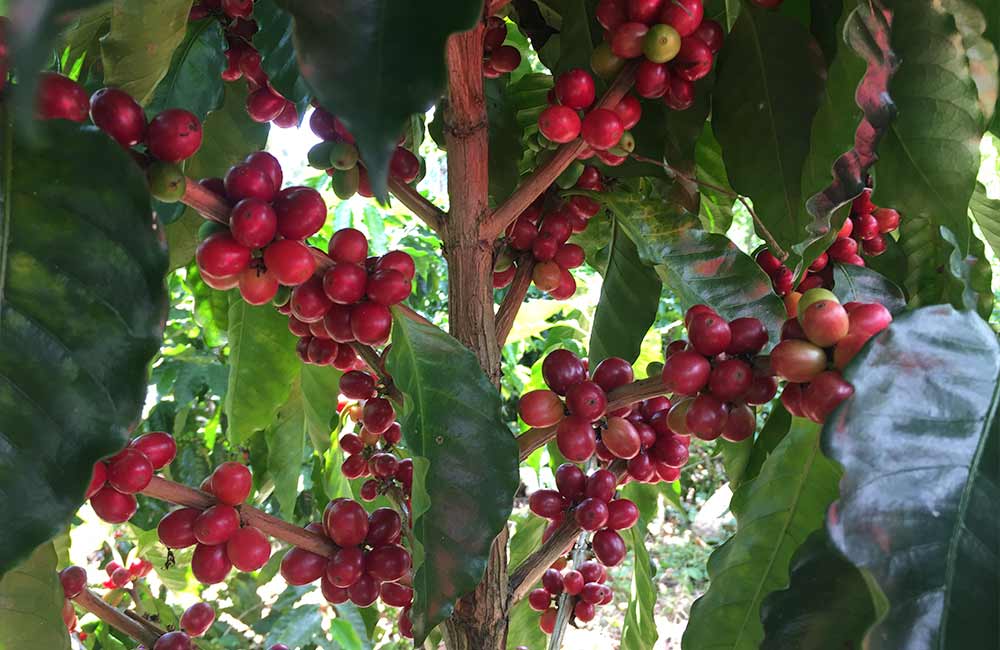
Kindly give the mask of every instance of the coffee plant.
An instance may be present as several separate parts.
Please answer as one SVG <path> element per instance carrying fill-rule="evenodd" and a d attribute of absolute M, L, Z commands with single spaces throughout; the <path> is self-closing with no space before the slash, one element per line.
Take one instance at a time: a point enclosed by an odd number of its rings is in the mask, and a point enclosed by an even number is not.
<path fill-rule="evenodd" d="M 420 4 L 387 0 L 6 0 L 0 11 L 0 650 L 386 649 L 510 650 L 572 647 L 566 629 L 612 619 L 620 648 L 870 650 L 998 648 L 1000 599 L 1000 345 L 993 327 L 992 251 L 1000 250 L 1000 202 L 980 180 L 982 153 L 997 148 L 1000 6 L 993 0 L 464 0 Z M 707 590 L 691 605 L 680 646 L 663 644 L 655 620 L 664 566 L 647 552 L 663 542 L 648 525 L 665 509 L 680 508 L 697 462 L 717 456 L 725 468 L 736 531 L 710 554 Z"/>

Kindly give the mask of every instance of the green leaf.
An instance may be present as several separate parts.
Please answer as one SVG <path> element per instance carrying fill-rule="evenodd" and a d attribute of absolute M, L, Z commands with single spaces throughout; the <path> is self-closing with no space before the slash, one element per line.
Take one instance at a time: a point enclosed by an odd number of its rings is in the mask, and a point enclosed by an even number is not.
<path fill-rule="evenodd" d="M 539 613 L 531 608 L 526 597 L 512 606 L 508 627 L 507 650 L 515 650 L 520 647 L 535 648 L 545 648 L 549 639 L 539 626 Z"/>
<path fill-rule="evenodd" d="M 935 226 L 930 219 L 919 217 L 907 217 L 901 222 L 899 242 L 906 259 L 906 272 L 904 285 L 910 298 L 908 306 L 912 308 L 935 304 L 951 304 L 958 308 L 976 308 L 977 300 L 970 273 L 965 267 L 966 256 L 959 253 L 960 246 L 954 234 L 943 226 Z M 974 242 L 970 240 L 969 245 L 974 247 Z M 982 288 L 977 281 L 976 287 Z"/>
<path fill-rule="evenodd" d="M 790 569 L 790 583 L 787 589 L 773 593 L 764 600 L 761 616 L 765 631 L 765 637 L 760 650 L 842 650 L 862 647 L 865 634 L 876 618 L 875 605 L 864 575 L 835 548 L 823 528 L 810 535 L 793 557 Z"/>
<path fill-rule="evenodd" d="M 756 9 L 744 9 L 719 54 L 717 80 L 713 103 L 712 127 L 722 149 L 730 182 L 734 190 L 752 199 L 757 214 L 780 246 L 787 251 L 805 238 L 803 211 L 802 172 L 809 148 L 812 121 L 822 101 L 825 64 L 821 51 L 806 27 L 795 20 L 779 13 Z"/>
<path fill-rule="evenodd" d="M 219 22 L 212 17 L 190 24 L 184 39 L 175 51 L 166 75 L 157 87 L 147 107 L 148 114 L 154 115 L 168 108 L 181 107 L 195 114 L 200 120 L 204 120 L 209 113 L 218 109 L 224 101 L 224 84 L 220 75 L 227 66 L 225 54 L 226 44 Z"/>
<path fill-rule="evenodd" d="M 100 60 L 100 47 L 99 38 L 107 33 L 110 23 L 111 5 L 103 3 L 81 12 L 63 34 L 61 39 L 65 48 L 62 54 L 62 69 L 71 71 L 78 68 L 80 81 L 87 81 L 91 71 Z"/>
<path fill-rule="evenodd" d="M 559 3 L 561 20 L 559 36 L 559 61 L 553 72 L 556 76 L 570 69 L 580 68 L 590 72 L 590 61 L 594 46 L 592 31 L 598 27 L 592 13 L 588 8 L 593 9 L 594 3 L 583 0 L 564 0 Z"/>
<path fill-rule="evenodd" d="M 738 650 L 756 650 L 763 639 L 764 631 L 760 619 L 761 602 L 768 593 L 787 587 L 790 562 L 795 551 L 810 533 L 821 526 L 826 509 L 837 496 L 838 469 L 820 452 L 819 426 L 805 420 L 796 418 L 789 433 L 764 463 L 759 476 L 737 488 L 730 507 L 737 519 L 738 532 L 710 556 L 708 567 L 711 583 L 707 593 L 695 602 L 682 640 L 684 649 L 707 650 L 711 648 Z"/>
<path fill-rule="evenodd" d="M 887 278 L 879 273 L 868 268 L 851 265 L 834 264 L 834 292 L 842 303 L 853 302 L 873 303 L 874 302 L 882 304 L 894 314 L 903 310 L 906 305 L 906 299 L 901 289 Z"/>
<path fill-rule="evenodd" d="M 223 105 L 209 114 L 203 126 L 203 144 L 197 153 L 185 163 L 185 173 L 191 178 L 223 177 L 229 167 L 244 159 L 249 153 L 263 148 L 267 140 L 270 125 L 256 123 L 249 118 L 245 106 L 247 91 L 244 83 L 225 84 L 225 97 Z M 186 209 L 180 219 L 168 225 L 166 229 L 170 252 L 170 266 L 171 270 L 187 265 L 193 258 L 197 244 L 196 233 L 205 219 L 191 209 Z"/>
<path fill-rule="evenodd" d="M 979 226 L 990 248 L 997 254 L 1000 249 L 1000 200 L 990 198 L 987 194 L 986 188 L 978 182 L 969 205 L 969 215 Z"/>
<path fill-rule="evenodd" d="M 264 621 L 272 618 L 276 618 L 267 634 L 263 645 L 268 648 L 273 644 L 282 643 L 292 648 L 297 648 L 324 641 L 327 637 L 322 628 L 323 613 L 315 604 L 303 604 L 291 609 L 274 610 Z"/>
<path fill-rule="evenodd" d="M 294 35 L 300 70 L 322 105 L 333 110 L 355 137 L 369 171 L 373 191 L 381 200 L 386 197 L 388 164 L 406 120 L 412 114 L 426 112 L 446 90 L 444 47 L 448 34 L 471 29 L 480 17 L 482 3 L 475 0 L 445 0 L 428 5 L 390 0 L 335 0 L 319 3 L 312 0 L 284 0 L 284 6 L 294 17 Z"/>
<path fill-rule="evenodd" d="M 620 357 L 632 364 L 637 359 L 643 339 L 656 318 L 662 286 L 655 270 L 641 261 L 636 246 L 620 227 L 615 226 L 610 256 L 593 322 L 589 347 L 589 362 L 596 368 L 599 363 L 609 357 Z"/>
<path fill-rule="evenodd" d="M 509 196 L 520 180 L 517 164 L 522 155 L 521 130 L 517 122 L 513 107 L 508 97 L 511 86 L 504 78 L 486 79 L 485 88 L 488 113 L 490 122 L 489 133 L 489 192 L 494 204 L 499 204 Z"/>
<path fill-rule="evenodd" d="M 5 524 L 0 532 L 0 575 L 39 545 L 62 531 L 82 502 L 95 460 L 120 450 L 141 414 L 146 395 L 149 364 L 160 345 L 167 308 L 165 285 L 166 253 L 149 209 L 149 196 L 144 174 L 118 145 L 98 131 L 60 120 L 37 125 L 39 139 L 29 144 L 19 139 L 24 130 L 16 127 L 3 128 L 3 223 L 0 235 L 0 427 L 4 441 L 0 449 L 0 515 Z"/>
<path fill-rule="evenodd" d="M 717 444 L 717 448 L 721 453 L 724 468 L 726 473 L 726 477 L 733 487 L 740 485 L 749 466 L 753 450 L 753 440 L 749 438 L 736 443 L 721 439 Z"/>
<path fill-rule="evenodd" d="M 414 537 L 421 547 L 415 554 L 413 583 L 416 595 L 411 614 L 416 642 L 419 646 L 432 628 L 451 615 L 456 600 L 474 589 L 482 578 L 489 557 L 492 541 L 505 525 L 512 508 L 512 499 L 519 484 L 517 443 L 503 421 L 499 394 L 484 374 L 473 354 L 455 339 L 434 327 L 395 317 L 387 368 L 405 398 L 400 420 L 408 450 L 414 455 L 415 473 L 413 492 Z"/>
<path fill-rule="evenodd" d="M 255 431 L 267 429 L 271 425 L 281 405 L 285 403 L 291 393 L 293 382 L 300 369 L 301 361 L 295 352 L 294 337 L 288 332 L 287 317 L 277 312 L 271 305 L 250 306 L 235 291 L 230 297 L 229 322 L 230 363 L 229 386 L 225 400 L 225 411 L 228 417 L 228 435 L 232 444 L 238 445 L 248 440 Z"/>
<path fill-rule="evenodd" d="M 301 387 L 304 410 L 306 431 L 314 449 L 322 452 L 330 446 L 331 423 L 337 415 L 337 402 L 339 391 L 339 384 L 342 373 L 331 366 L 303 365 L 301 369 Z"/>
<path fill-rule="evenodd" d="M 628 236 L 637 244 L 640 259 L 655 266 L 665 286 L 673 291 L 683 309 L 699 304 L 707 304 L 727 319 L 753 316 L 761 320 L 767 328 L 772 342 L 776 342 L 786 313 L 782 301 L 772 292 L 770 280 L 753 260 L 723 235 L 708 233 L 693 226 L 690 215 L 685 214 L 675 207 L 665 207 L 660 200 L 645 201 L 633 194 L 610 193 L 602 195 Z"/>
<path fill-rule="evenodd" d="M 269 427 L 265 435 L 267 446 L 267 471 L 274 484 L 274 497 L 278 502 L 281 512 L 288 518 L 294 516 L 294 508 L 299 491 L 298 484 L 302 468 L 305 445 L 305 424 L 304 403 L 300 381 L 295 381 L 287 402 L 278 409 L 273 426 Z"/>
<path fill-rule="evenodd" d="M 70 650 L 69 636 L 61 617 L 64 596 L 57 572 L 57 557 L 53 544 L 47 543 L 40 546 L 21 564 L 11 569 L 0 580 L 0 648 L 20 648 L 35 647 L 50 650 Z"/>
<path fill-rule="evenodd" d="M 936 233 L 938 226 L 946 226 L 956 236 L 961 254 L 968 255 L 970 232 L 967 209 L 974 190 L 980 163 L 979 143 L 987 125 L 976 84 L 976 67 L 992 76 L 994 85 L 998 61 L 992 46 L 981 37 L 984 24 L 977 10 L 963 0 L 940 2 L 932 0 L 886 0 L 894 12 L 893 47 L 901 62 L 889 90 L 900 112 L 882 143 L 873 202 L 900 210 L 904 222 L 919 219 L 928 220 Z M 978 60 L 989 52 L 989 60 Z"/>
<path fill-rule="evenodd" d="M 508 567 L 511 572 L 518 567 L 527 557 L 541 546 L 541 537 L 548 522 L 540 517 L 534 516 L 529 513 L 523 517 L 516 517 L 516 530 L 509 543 L 509 557 Z"/>
<path fill-rule="evenodd" d="M 159 0 L 155 3 L 143 2 L 138 3 L 127 0 L 113 0 L 111 17 L 110 30 L 101 40 L 101 51 L 106 85 L 118 87 L 130 94 L 139 104 L 145 105 L 150 101 L 157 86 L 166 75 L 175 51 L 181 44 L 185 37 L 192 0 Z"/>
<path fill-rule="evenodd" d="M 260 52 L 262 59 L 262 66 L 272 86 L 287 99 L 299 105 L 310 97 L 309 89 L 299 70 L 297 63 L 293 39 L 293 22 L 290 14 L 277 6 L 276 0 L 255 0 L 253 18 L 258 22 L 260 29 L 253 37 L 253 45 Z"/>
<path fill-rule="evenodd" d="M 628 598 L 628 606 L 623 623 L 620 649 L 625 650 L 652 650 L 658 638 L 658 632 L 654 616 L 654 609 L 656 604 L 657 588 L 654 582 L 644 534 L 645 523 L 641 521 L 623 534 L 633 554 L 634 564 L 633 573 Z"/>
<path fill-rule="evenodd" d="M 870 573 L 892 605 L 868 635 L 866 648 L 892 650 L 996 647 L 1000 642 L 995 613 L 1000 605 L 1000 584 L 993 578 L 1000 573 L 999 541 L 994 503 L 1000 483 L 1000 430 L 997 418 L 997 389 L 1000 378 L 1000 348 L 993 330 L 972 312 L 958 312 L 948 306 L 933 306 L 899 316 L 887 331 L 874 338 L 848 367 L 844 377 L 855 386 L 855 393 L 828 422 L 823 431 L 823 449 L 845 469 L 838 501 L 826 526 L 835 544 L 855 564 Z M 917 405 L 913 398 L 922 396 L 931 401 Z"/>

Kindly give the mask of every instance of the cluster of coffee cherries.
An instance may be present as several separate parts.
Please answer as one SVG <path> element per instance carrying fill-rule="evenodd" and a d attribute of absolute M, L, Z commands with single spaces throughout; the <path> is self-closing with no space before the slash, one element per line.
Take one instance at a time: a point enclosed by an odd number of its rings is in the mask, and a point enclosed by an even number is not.
<path fill-rule="evenodd" d="M 330 178 L 333 191 L 340 198 L 346 200 L 357 194 L 369 198 L 373 196 L 366 169 L 359 156 L 354 137 L 337 117 L 321 107 L 316 106 L 309 119 L 310 128 L 322 141 L 312 147 L 308 153 L 308 163 L 314 168 L 325 171 Z M 401 136 L 390 161 L 389 176 L 406 184 L 415 182 L 421 175 L 421 160 L 416 154 L 405 146 L 408 138 Z"/>
<path fill-rule="evenodd" d="M 630 413 L 625 417 L 639 433 L 641 444 L 640 453 L 628 460 L 626 479 L 644 483 L 673 482 L 679 478 L 681 470 L 689 459 L 690 435 L 677 434 L 669 427 L 667 419 L 672 403 L 667 397 L 657 396 L 632 405 Z M 603 443 L 598 443 L 596 452 L 599 459 L 605 463 L 615 459 L 607 452 Z"/>
<path fill-rule="evenodd" d="M 36 116 L 41 120 L 63 119 L 83 123 L 90 119 L 99 128 L 127 149 L 144 144 L 149 155 L 161 162 L 171 164 L 182 162 L 196 153 L 202 142 L 202 125 L 196 116 L 186 110 L 173 108 L 164 110 L 147 122 L 143 109 L 128 93 L 116 88 L 102 88 L 89 97 L 82 85 L 59 73 L 47 72 L 40 75 L 36 103 Z"/>
<path fill-rule="evenodd" d="M 246 102 L 246 110 L 251 119 L 260 123 L 270 122 L 281 128 L 290 128 L 298 125 L 299 117 L 295 103 L 287 99 L 271 86 L 268 76 L 262 68 L 262 56 L 252 44 L 253 35 L 260 29 L 257 22 L 252 19 L 254 0 L 200 0 L 191 9 L 188 20 L 195 21 L 215 17 L 222 23 L 228 47 L 225 52 L 227 67 L 221 75 L 224 81 L 233 82 L 242 78 L 246 80 L 249 92 Z"/>
<path fill-rule="evenodd" d="M 853 394 L 854 388 L 842 377 L 841 372 L 870 338 L 888 327 L 892 320 L 891 314 L 883 305 L 876 303 L 849 303 L 842 305 L 834 294 L 826 289 L 814 288 L 804 293 L 797 304 L 797 316 L 786 321 L 782 329 L 782 340 L 770 353 L 770 367 L 775 374 L 788 382 L 782 391 L 781 402 L 795 416 L 806 417 L 816 422 L 823 422 L 838 405 Z"/>
<path fill-rule="evenodd" d="M 554 88 L 549 95 L 549 106 L 538 115 L 538 129 L 542 136 L 554 143 L 568 143 L 581 137 L 587 146 L 578 158 L 585 159 L 596 155 L 602 162 L 614 166 L 622 163 L 635 146 L 635 141 L 629 130 L 637 124 L 641 116 L 641 109 L 634 97 L 620 102 L 620 107 L 590 109 L 596 98 L 595 80 L 585 70 L 577 68 L 566 71 L 556 79 Z M 581 120 L 580 111 L 584 114 Z"/>
<path fill-rule="evenodd" d="M 215 178 L 204 179 L 199 183 L 220 197 L 231 207 L 227 225 L 206 221 L 201 230 L 202 239 L 196 251 L 196 260 L 202 277 L 209 286 L 223 290 L 238 287 L 242 298 L 250 304 L 261 305 L 273 300 L 281 286 L 295 286 L 306 282 L 316 270 L 316 259 L 304 240 L 318 232 L 326 221 L 327 206 L 319 192 L 309 187 L 293 186 L 282 189 L 283 171 L 277 159 L 269 153 L 259 150 L 230 168 L 223 179 Z"/>
<path fill-rule="evenodd" d="M 564 593 L 572 597 L 570 604 L 573 618 L 582 624 L 591 621 L 596 615 L 596 607 L 610 604 L 613 599 L 613 592 L 610 586 L 606 585 L 607 571 L 604 565 L 594 560 L 582 561 L 577 568 L 565 569 L 569 564 L 566 558 L 561 559 L 544 573 L 541 582 L 542 586 L 529 593 L 528 601 L 531 608 L 541 613 L 539 625 L 544 634 L 552 634 L 556 625 L 558 599 Z"/>
<path fill-rule="evenodd" d="M 703 0 L 600 0 L 596 9 L 596 18 L 605 30 L 605 41 L 594 50 L 591 61 L 592 67 L 601 77 L 610 77 L 617 73 L 627 60 L 641 59 L 635 71 L 635 91 L 644 98 L 661 98 L 664 104 L 674 110 L 684 110 L 692 106 L 695 98 L 694 82 L 707 76 L 713 67 L 713 57 L 722 47 L 724 32 L 720 24 L 704 17 Z"/>
<path fill-rule="evenodd" d="M 404 301 L 410 295 L 415 269 L 411 256 L 401 251 L 391 251 L 379 257 L 369 257 L 368 241 L 364 234 L 354 228 L 344 228 L 333 234 L 328 245 L 328 255 L 331 265 L 322 272 L 312 276 L 293 290 L 288 302 L 278 310 L 289 317 L 289 330 L 300 337 L 299 352 L 303 359 L 319 365 L 332 364 L 341 369 L 350 369 L 343 354 L 355 358 L 350 343 L 357 342 L 368 345 L 383 345 L 388 339 L 391 331 L 392 317 L 390 307 Z"/>
<path fill-rule="evenodd" d="M 775 396 L 777 388 L 775 379 L 756 367 L 755 358 L 768 342 L 769 336 L 763 324 L 756 318 L 738 318 L 728 322 L 706 305 L 695 305 L 684 314 L 689 339 L 675 341 L 668 346 L 661 376 L 666 387 L 676 398 L 666 417 L 666 426 L 678 436 L 693 435 L 703 440 L 714 440 L 721 437 L 734 443 L 752 437 L 756 421 L 753 406 L 767 403 Z"/>
<path fill-rule="evenodd" d="M 756 255 L 757 264 L 771 277 L 775 292 L 780 296 L 804 292 L 817 287 L 831 289 L 834 283 L 832 262 L 856 266 L 865 266 L 865 261 L 860 253 L 870 257 L 880 256 L 886 249 L 885 237 L 898 229 L 901 215 L 894 209 L 876 207 L 871 200 L 872 189 L 865 189 L 862 194 L 853 201 L 850 217 L 844 222 L 833 244 L 810 265 L 801 281 L 793 289 L 794 273 L 765 248 Z"/>
<path fill-rule="evenodd" d="M 133 581 L 146 577 L 154 568 L 152 563 L 143 558 L 138 558 L 125 567 L 116 561 L 109 562 L 105 567 L 105 571 L 109 578 L 101 584 L 105 589 L 119 589 L 123 588 Z"/>
<path fill-rule="evenodd" d="M 195 579 L 206 585 L 219 583 L 226 579 L 233 567 L 240 571 L 248 572 L 260 570 L 272 555 L 270 541 L 258 528 L 243 524 L 238 507 L 245 502 L 253 488 L 251 471 L 241 463 L 231 461 L 220 464 L 202 483 L 200 489 L 213 497 L 215 503 L 204 510 L 188 507 L 173 510 L 163 517 L 156 528 L 160 542 L 169 549 L 182 549 L 195 546 L 191 566 Z"/>
<path fill-rule="evenodd" d="M 145 489 L 151 481 L 154 473 L 167 465 L 175 458 L 177 449 L 174 439 L 167 432 L 150 432 L 133 439 L 123 450 L 105 460 L 99 461 L 93 466 L 91 480 L 85 495 L 94 511 L 103 521 L 116 524 L 126 522 L 135 514 L 138 505 L 135 494 Z"/>
<path fill-rule="evenodd" d="M 341 395 L 348 399 L 357 401 L 349 407 L 348 416 L 362 425 L 358 433 L 346 433 L 340 439 L 340 446 L 348 456 L 342 464 L 341 471 L 349 479 L 368 477 L 361 487 L 360 494 L 362 499 L 369 502 L 393 488 L 398 488 L 408 501 L 411 493 L 413 476 L 413 464 L 411 459 L 400 459 L 395 453 L 395 448 L 402 440 L 402 431 L 399 423 L 395 421 L 395 411 L 390 401 L 380 396 L 379 387 L 371 374 L 362 370 L 347 371 L 341 378 L 339 386 Z"/>
<path fill-rule="evenodd" d="M 537 288 L 558 300 L 566 300 L 575 293 L 577 286 L 571 270 L 582 265 L 585 260 L 584 250 L 578 245 L 568 241 L 572 234 L 585 231 L 590 221 L 600 210 L 600 204 L 587 196 L 573 196 L 552 209 L 546 209 L 547 196 L 543 195 L 521 213 L 505 232 L 507 248 L 501 250 L 494 263 L 493 287 L 499 289 L 509 285 L 517 271 L 518 253 L 530 252 L 535 263 L 532 269 L 532 281 Z M 573 187 L 594 191 L 602 191 L 605 187 L 600 173 L 594 166 L 580 166 Z"/>
<path fill-rule="evenodd" d="M 309 584 L 319 580 L 324 598 L 333 605 L 350 601 L 360 607 L 368 607 L 380 599 L 387 605 L 400 608 L 399 627 L 403 636 L 412 637 L 409 613 L 413 598 L 411 583 L 411 555 L 400 543 L 402 534 L 402 521 L 398 513 L 390 508 L 378 508 L 369 515 L 358 501 L 342 498 L 330 501 L 325 510 L 322 523 L 314 522 L 304 527 L 310 532 L 326 536 L 339 548 L 330 558 L 296 547 L 291 549 L 282 559 L 280 573 L 289 585 L 299 586 Z"/>
<path fill-rule="evenodd" d="M 500 16 L 490 16 L 487 20 L 484 36 L 483 74 L 487 78 L 497 78 L 503 74 L 511 72 L 521 64 L 521 55 L 519 50 L 511 45 L 504 45 L 507 35 L 507 25 Z"/>

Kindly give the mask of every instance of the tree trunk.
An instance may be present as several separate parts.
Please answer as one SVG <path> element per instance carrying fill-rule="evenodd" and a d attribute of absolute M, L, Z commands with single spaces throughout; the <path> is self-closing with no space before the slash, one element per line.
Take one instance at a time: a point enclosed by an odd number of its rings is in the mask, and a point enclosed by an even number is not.
<path fill-rule="evenodd" d="M 443 234 L 444 249 L 449 271 L 449 318 L 451 334 L 475 353 L 482 368 L 495 386 L 500 386 L 500 347 L 497 340 L 492 289 L 493 242 L 481 236 L 481 224 L 489 212 L 488 191 L 488 124 L 482 72 L 483 28 L 481 24 L 473 30 L 450 37 L 447 49 L 449 73 L 449 99 L 445 117 L 450 208 Z M 475 591 L 458 602 L 454 614 L 444 624 L 445 643 L 450 650 L 505 650 L 508 624 L 507 532 L 506 528 L 494 541 L 484 578 Z"/>

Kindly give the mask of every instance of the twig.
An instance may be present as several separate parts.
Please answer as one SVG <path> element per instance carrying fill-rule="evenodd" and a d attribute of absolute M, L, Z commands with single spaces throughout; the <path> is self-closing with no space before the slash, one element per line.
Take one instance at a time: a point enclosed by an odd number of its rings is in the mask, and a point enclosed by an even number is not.
<path fill-rule="evenodd" d="M 663 395 L 669 392 L 666 386 L 659 377 L 653 377 L 635 382 L 614 390 L 608 395 L 608 401 L 607 412 L 611 412 L 628 406 L 639 401 Z M 556 434 L 556 427 L 530 428 L 517 438 L 519 447 L 519 458 L 523 461 L 533 452 L 554 438 Z"/>
<path fill-rule="evenodd" d="M 558 176 L 572 163 L 586 146 L 582 139 L 578 138 L 572 142 L 560 146 L 550 160 L 536 169 L 494 212 L 486 217 L 481 227 L 482 238 L 489 240 L 494 239 L 502 233 L 506 227 L 555 181 Z M 624 96 L 633 83 L 635 64 L 628 64 L 619 74 L 594 108 L 605 108 L 614 107 Z"/>
<path fill-rule="evenodd" d="M 89 588 L 85 588 L 80 594 L 73 599 L 75 603 L 109 625 L 139 642 L 147 648 L 152 648 L 159 636 L 145 625 L 140 623 L 106 602 Z"/>
<path fill-rule="evenodd" d="M 511 574 L 509 590 L 512 605 L 524 597 L 547 569 L 560 557 L 565 554 L 567 550 L 581 530 L 571 512 L 567 512 L 562 523 L 548 540 L 537 550 L 525 559 Z M 619 478 L 625 473 L 627 466 L 624 461 L 617 460 L 608 469 Z"/>
<path fill-rule="evenodd" d="M 440 234 L 444 226 L 445 213 L 412 187 L 398 179 L 390 178 L 389 183 L 389 190 L 399 201 L 436 233 Z"/>
<path fill-rule="evenodd" d="M 350 345 L 377 376 L 385 388 L 386 394 L 389 398 L 401 404 L 403 397 L 399 390 L 395 386 L 392 378 L 385 370 L 380 356 L 372 347 L 355 342 Z"/>
<path fill-rule="evenodd" d="M 747 209 L 753 220 L 757 231 L 777 258 L 781 261 L 785 261 L 789 255 L 778 243 L 759 217 L 746 197 L 726 188 L 704 181 L 683 172 L 664 161 L 658 161 L 633 153 L 629 156 L 639 162 L 651 164 L 661 167 L 670 173 L 696 185 L 708 188 L 737 200 Z"/>
<path fill-rule="evenodd" d="M 339 549 L 331 540 L 322 535 L 316 534 L 267 514 L 248 505 L 243 505 L 238 508 L 243 522 L 257 528 L 267 535 L 308 551 L 325 556 L 331 556 Z M 156 475 L 141 494 L 179 505 L 200 509 L 205 509 L 215 504 L 215 499 L 209 494 L 162 478 Z"/>
<path fill-rule="evenodd" d="M 165 630 L 161 628 L 145 617 L 131 610 L 125 609 L 127 610 L 122 610 L 124 614 L 146 628 L 151 632 L 159 636 L 165 633 Z"/>
<path fill-rule="evenodd" d="M 536 262 L 533 255 L 526 253 L 519 258 L 515 274 L 507 293 L 503 299 L 496 315 L 496 324 L 497 338 L 501 348 L 505 343 L 514 323 L 519 310 L 531 285 L 533 270 Z"/>

